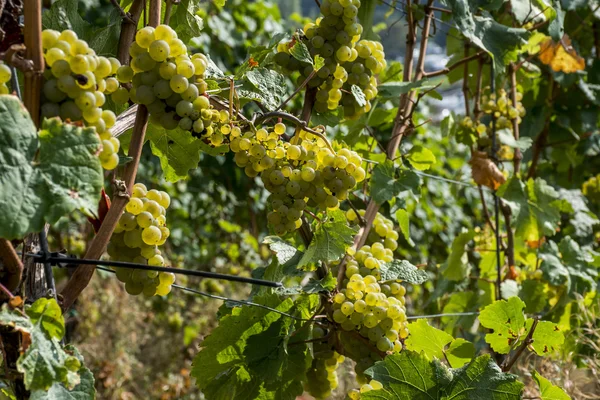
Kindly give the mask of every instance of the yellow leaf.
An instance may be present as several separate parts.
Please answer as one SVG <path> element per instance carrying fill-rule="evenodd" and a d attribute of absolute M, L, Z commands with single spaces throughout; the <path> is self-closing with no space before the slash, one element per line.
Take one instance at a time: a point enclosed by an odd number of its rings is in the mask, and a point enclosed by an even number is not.
<path fill-rule="evenodd" d="M 559 42 L 554 42 L 549 36 L 540 46 L 540 52 L 538 56 L 541 62 L 549 66 L 553 70 L 557 72 L 572 73 L 586 69 L 585 68 L 585 60 L 577 54 L 576 50 L 573 47 L 569 36 L 565 34 Z"/>

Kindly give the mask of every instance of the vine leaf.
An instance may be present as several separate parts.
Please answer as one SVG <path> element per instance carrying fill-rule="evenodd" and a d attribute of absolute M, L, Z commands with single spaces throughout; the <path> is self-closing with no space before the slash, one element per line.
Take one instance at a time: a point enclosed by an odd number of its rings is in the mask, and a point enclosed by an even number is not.
<path fill-rule="evenodd" d="M 36 390 L 31 393 L 30 400 L 77 400 L 92 399 L 96 398 L 95 381 L 93 374 L 88 368 L 83 365 L 83 358 L 76 348 L 68 344 L 65 348 L 67 352 L 72 353 L 74 357 L 78 359 L 81 364 L 80 368 L 77 372 L 80 378 L 80 383 L 71 390 L 69 390 L 63 385 L 59 383 L 54 383 L 48 391 L 42 390 Z"/>
<path fill-rule="evenodd" d="M 483 327 L 494 330 L 493 333 L 486 334 L 486 342 L 489 343 L 493 350 L 502 354 L 506 354 L 510 351 L 512 347 L 520 338 L 525 336 L 524 333 L 525 317 L 523 313 L 525 303 L 517 297 L 512 297 L 507 300 L 498 300 L 484 308 L 479 315 L 479 321 Z"/>
<path fill-rule="evenodd" d="M 308 348 L 305 344 L 287 347 L 289 335 L 296 321 L 260 307 L 234 307 L 230 314 L 223 317 L 219 324 L 203 342 L 201 351 L 196 355 L 192 367 L 192 375 L 207 398 L 224 399 L 254 399 L 259 397 L 259 393 L 271 394 L 270 398 L 293 399 L 302 392 L 301 380 L 310 362 Z M 283 300 L 277 295 L 270 294 L 255 297 L 253 301 L 289 313 L 298 313 L 305 318 L 316 304 L 311 297 L 303 296 L 296 305 L 290 298 Z M 309 330 L 305 330 L 294 337 L 298 341 L 305 340 Z"/>
<path fill-rule="evenodd" d="M 395 214 L 396 219 L 398 222 L 400 230 L 406 240 L 410 245 L 414 247 L 414 243 L 410 237 L 410 216 L 408 212 L 404 209 L 398 209 Z"/>
<path fill-rule="evenodd" d="M 296 59 L 301 62 L 306 63 L 310 65 L 314 65 L 313 60 L 307 47 L 301 40 L 296 40 L 294 45 L 289 50 L 290 54 Z"/>
<path fill-rule="evenodd" d="M 366 374 L 383 384 L 383 389 L 361 393 L 361 400 L 428 400 L 432 399 L 447 400 L 472 400 L 477 399 L 484 400 L 516 400 L 521 398 L 521 393 L 524 386 L 521 382 L 517 381 L 515 375 L 503 373 L 495 362 L 487 355 L 480 356 L 459 369 L 450 369 L 441 364 L 438 360 L 430 361 L 422 354 L 409 351 L 403 351 L 399 354 L 390 355 L 367 370 Z"/>
<path fill-rule="evenodd" d="M 419 177 L 414 171 L 403 168 L 396 168 L 391 160 L 387 160 L 383 163 L 375 166 L 370 183 L 370 192 L 373 200 L 380 205 L 394 198 L 403 192 L 409 191 L 415 194 L 419 194 L 420 186 L 421 182 Z"/>
<path fill-rule="evenodd" d="M 281 266 L 282 273 L 286 275 L 297 275 L 298 271 L 297 267 L 304 253 L 298 250 L 293 246 L 277 236 L 267 236 L 263 241 L 275 255 L 278 265 Z M 281 279 L 281 277 L 271 277 L 268 279 Z"/>
<path fill-rule="evenodd" d="M 453 281 L 462 281 L 469 275 L 470 269 L 466 252 L 466 247 L 470 241 L 474 238 L 475 234 L 474 230 L 469 230 L 460 233 L 454 240 L 451 247 L 451 252 L 442 270 L 442 275 L 446 278 Z"/>
<path fill-rule="evenodd" d="M 488 53 L 494 61 L 496 74 L 502 73 L 506 65 L 510 62 L 516 60 L 518 47 L 526 44 L 529 33 L 524 29 L 508 27 L 493 20 L 489 13 L 482 16 L 474 15 L 474 10 L 471 9 L 471 3 L 467 0 L 445 0 L 446 4 L 451 7 L 454 19 L 460 32 L 475 45 Z"/>
<path fill-rule="evenodd" d="M 534 180 L 530 179 L 525 185 L 518 177 L 513 177 L 498 189 L 498 195 L 510 206 L 515 222 L 515 235 L 522 240 L 534 243 L 539 241 L 544 236 L 550 236 L 554 235 L 560 221 L 560 211 L 557 205 L 558 193 L 541 178 Z"/>
<path fill-rule="evenodd" d="M 572 398 L 566 394 L 560 387 L 554 385 L 548 380 L 542 376 L 534 369 L 531 375 L 538 385 L 540 390 L 540 400 L 569 400 Z"/>
<path fill-rule="evenodd" d="M 473 343 L 466 340 L 462 338 L 455 338 L 450 344 L 450 345 L 446 351 L 446 357 L 451 367 L 455 368 L 459 368 L 470 362 L 475 356 L 476 351 Z"/>
<path fill-rule="evenodd" d="M 436 162 L 436 158 L 432 151 L 423 146 L 419 145 L 414 145 L 408 153 L 406 157 L 413 167 L 419 171 L 423 171 L 427 170 L 433 166 Z"/>
<path fill-rule="evenodd" d="M 175 9 L 171 16 L 170 25 L 173 26 L 179 38 L 185 43 L 189 42 L 190 39 L 200 36 L 203 28 L 203 21 L 201 17 L 197 15 L 197 12 L 200 8 L 200 3 L 192 0 L 181 0 L 175 7 Z"/>
<path fill-rule="evenodd" d="M 494 332 L 486 335 L 485 339 L 490 345 L 494 351 L 502 354 L 506 354 L 515 346 L 522 342 L 531 328 L 534 320 L 530 318 L 526 320 L 522 310 L 525 308 L 525 303 L 517 297 L 512 297 L 507 300 L 499 300 L 484 308 L 479 315 L 480 322 L 483 327 L 494 330 Z M 533 341 L 531 345 L 538 356 L 544 356 L 553 353 L 564 341 L 564 335 L 556 324 L 548 321 L 540 321 L 537 326 L 532 336 Z"/>
<path fill-rule="evenodd" d="M 367 101 L 364 93 L 360 87 L 356 85 L 352 85 L 351 88 L 351 92 L 358 106 L 361 107 L 365 106 L 367 103 Z"/>
<path fill-rule="evenodd" d="M 564 342 L 564 335 L 556 324 L 548 321 L 539 321 L 532 337 L 533 341 L 532 346 L 537 355 L 541 356 L 545 356 L 556 351 Z M 530 330 L 534 320 L 530 318 L 526 322 L 526 331 Z"/>
<path fill-rule="evenodd" d="M 357 230 L 349 226 L 344 212 L 338 209 L 336 209 L 322 216 L 322 222 L 316 222 L 316 227 L 312 241 L 304 253 L 298 264 L 298 268 L 302 269 L 310 265 L 318 263 L 319 261 L 324 262 L 336 261 L 344 255 L 348 246 L 352 244 L 353 238 Z"/>
<path fill-rule="evenodd" d="M 35 302 L 26 311 L 27 316 L 31 319 L 32 324 L 36 324 L 39 322 L 44 332 L 49 336 L 60 340 L 65 335 L 65 327 L 61 309 L 57 302 L 52 299 L 40 298 Z"/>
<path fill-rule="evenodd" d="M 208 146 L 199 139 L 195 138 L 189 133 L 179 128 L 168 131 L 161 127 L 150 123 L 148 127 L 146 137 L 150 142 L 152 153 L 158 157 L 167 181 L 172 182 L 176 182 L 187 177 L 190 169 L 196 168 L 200 160 L 200 152 Z"/>
<path fill-rule="evenodd" d="M 546 306 L 548 302 L 547 283 L 539 280 L 531 279 L 527 279 L 521 283 L 521 286 L 519 296 L 526 304 L 525 313 L 540 313 Z"/>
<path fill-rule="evenodd" d="M 453 341 L 452 335 L 431 326 L 428 323 L 425 319 L 419 319 L 415 322 L 411 322 L 408 327 L 410 334 L 405 343 L 407 349 L 418 353 L 422 353 L 430 360 L 434 358 L 443 359 L 445 347 Z"/>
<path fill-rule="evenodd" d="M 436 84 L 431 83 L 431 81 L 427 79 L 423 79 L 415 82 L 404 82 L 392 81 L 384 83 L 378 86 L 379 95 L 384 99 L 397 99 L 401 95 L 413 90 L 429 90 L 435 88 Z M 402 71 L 402 66 L 398 66 L 397 74 Z"/>
<path fill-rule="evenodd" d="M 3 211 L 0 215 L 0 236 L 9 239 L 22 238 L 28 233 L 41 231 L 45 223 L 53 224 L 61 217 L 76 210 L 80 210 L 90 217 L 96 214 L 102 186 L 104 180 L 101 166 L 97 155 L 101 147 L 99 138 L 94 128 L 82 128 L 63 123 L 57 118 L 44 120 L 39 136 L 29 115 L 15 96 L 3 95 L 0 98 L 0 205 Z"/>
<path fill-rule="evenodd" d="M 495 190 L 504 183 L 506 182 L 506 179 L 498 167 L 488 156 L 485 152 L 475 151 L 469 161 L 472 171 L 472 179 L 479 185 L 485 186 Z"/>
<path fill-rule="evenodd" d="M 593 265 L 594 257 L 585 249 L 581 249 L 579 245 L 571 238 L 567 236 L 557 245 L 554 241 L 549 241 L 542 246 L 539 256 L 542 261 L 540 268 L 543 272 L 544 279 L 554 286 L 566 286 L 568 290 L 568 294 L 573 297 L 576 294 L 584 295 L 588 292 L 594 290 L 596 280 L 598 276 L 598 271 Z"/>
<path fill-rule="evenodd" d="M 240 97 L 260 102 L 267 109 L 271 111 L 275 110 L 281 103 L 286 94 L 286 78 L 278 72 L 264 68 L 256 68 L 246 72 L 244 81 L 241 87 L 237 89 Z"/>
<path fill-rule="evenodd" d="M 17 370 L 22 373 L 25 387 L 41 399 L 47 390 L 54 390 L 64 393 L 71 393 L 80 385 L 81 379 L 79 372 L 85 372 L 82 368 L 82 359 L 75 349 L 68 346 L 64 350 L 60 343 L 64 333 L 64 320 L 56 300 L 43 298 L 37 300 L 26 312 L 27 317 L 15 310 L 11 310 L 6 303 L 0 311 L 0 325 L 11 327 L 20 332 L 23 338 L 24 347 L 24 351 L 17 361 Z M 89 392 L 94 393 L 92 386 L 86 390 Z M 62 330 L 57 328 L 62 325 Z"/>
<path fill-rule="evenodd" d="M 412 284 L 421 284 L 429 279 L 429 276 L 426 271 L 420 270 L 409 262 L 405 260 L 393 260 L 385 264 L 380 268 L 381 277 L 381 281 L 394 281 L 398 280 L 405 281 Z"/>

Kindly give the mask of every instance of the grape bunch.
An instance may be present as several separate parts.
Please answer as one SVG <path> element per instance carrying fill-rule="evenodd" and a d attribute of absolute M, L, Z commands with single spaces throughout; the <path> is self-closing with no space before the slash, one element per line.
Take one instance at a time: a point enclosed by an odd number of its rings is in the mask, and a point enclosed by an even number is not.
<path fill-rule="evenodd" d="M 148 190 L 142 183 L 136 183 L 133 188 L 131 198 L 126 206 L 126 210 L 120 219 L 106 251 L 112 260 L 131 262 L 156 266 L 165 266 L 165 261 L 158 247 L 165 243 L 170 234 L 169 230 L 166 226 L 166 210 L 170 204 L 170 198 L 168 193 L 152 189 Z M 125 283 L 125 290 L 132 295 L 137 295 L 142 293 L 147 296 L 159 295 L 164 296 L 170 292 L 175 276 L 171 273 L 115 267 L 117 279 Z"/>
<path fill-rule="evenodd" d="M 306 391 L 317 399 L 325 399 L 330 398 L 332 390 L 335 390 L 338 386 L 338 377 L 336 371 L 340 363 L 344 361 L 345 357 L 333 350 L 329 340 L 325 337 L 325 331 L 319 326 L 313 328 L 313 339 L 323 338 L 323 342 L 314 342 L 313 347 L 313 351 L 314 357 L 311 365 L 307 372 Z"/>
<path fill-rule="evenodd" d="M 116 116 L 112 111 L 101 109 L 106 102 L 105 94 L 111 94 L 119 89 L 119 82 L 114 76 L 121 65 L 117 59 L 97 56 L 94 50 L 90 48 L 86 42 L 78 38 L 76 33 L 70 30 L 58 31 L 47 29 L 42 32 L 42 44 L 46 66 L 44 73 L 43 98 L 41 109 L 42 116 L 48 118 L 58 116 L 63 120 L 82 121 L 88 126 L 94 126 L 101 139 L 103 148 L 99 157 L 103 168 L 109 170 L 116 168 L 119 162 L 118 154 L 120 143 L 118 139 L 112 136 L 110 129 L 116 122 Z"/>
<path fill-rule="evenodd" d="M 199 53 L 189 56 L 185 45 L 177 36 L 176 32 L 166 24 L 155 27 L 145 27 L 138 31 L 129 50 L 132 60 L 130 66 L 123 66 L 117 70 L 117 78 L 122 83 L 131 83 L 132 87 L 128 92 L 124 87 L 113 94 L 113 100 L 118 103 L 130 101 L 147 106 L 150 116 L 150 121 L 168 130 L 180 129 L 191 132 L 192 136 L 206 138 L 214 147 L 222 144 L 231 130 L 228 111 L 212 109 L 207 93 L 207 84 L 203 79 L 208 63 L 206 56 Z"/>
<path fill-rule="evenodd" d="M 375 348 L 381 353 L 394 352 L 400 352 L 402 348 L 401 340 L 405 339 L 408 335 L 405 300 L 406 289 L 399 282 L 383 283 L 379 282 L 381 278 L 380 268 L 382 264 L 393 260 L 392 250 L 386 249 L 381 242 L 377 242 L 370 246 L 366 245 L 359 249 L 347 262 L 345 274 L 345 278 L 342 283 L 343 289 L 333 297 L 332 320 L 346 332 L 356 331 Z M 357 346 L 351 343 L 357 340 L 342 332 L 341 339 L 347 342 L 343 347 L 353 352 L 346 354 L 357 362 L 355 369 L 359 377 L 364 377 L 364 371 L 372 365 L 378 359 L 379 355 L 370 350 L 367 346 Z"/>
<path fill-rule="evenodd" d="M 355 152 L 344 148 L 333 152 L 324 138 L 303 130 L 288 143 L 280 139 L 287 129 L 283 123 L 278 123 L 272 128 L 261 128 L 254 132 L 250 130 L 242 134 L 238 127 L 233 127 L 230 134 L 230 148 L 235 153 L 234 160 L 250 177 L 260 176 L 265 188 L 270 192 L 269 200 L 273 210 L 267 215 L 268 221 L 273 227 L 276 234 L 281 235 L 294 231 L 300 227 L 302 214 L 307 207 L 314 207 L 320 210 L 324 210 L 338 207 L 339 203 L 347 198 L 349 191 L 365 178 L 366 173 L 362 167 L 362 158 Z"/>
<path fill-rule="evenodd" d="M 7 82 L 9 82 L 11 78 L 12 74 L 10 67 L 7 65 L 1 60 L 0 61 L 0 94 L 7 94 L 11 93 L 7 85 Z"/>
<path fill-rule="evenodd" d="M 357 18 L 360 0 L 324 0 L 320 9 L 323 17 L 304 26 L 305 38 L 297 38 L 287 43 L 279 43 L 274 61 L 288 71 L 299 71 L 298 85 L 312 76 L 307 86 L 318 89 L 316 93 L 315 111 L 323 113 L 337 109 L 340 104 L 344 107 L 344 115 L 348 118 L 355 118 L 371 109 L 371 101 L 377 94 L 377 82 L 375 75 L 384 70 L 386 66 L 385 56 L 381 43 L 367 40 L 359 40 L 363 29 Z M 303 40 L 312 56 L 322 56 L 325 65 L 315 72 L 312 65 L 298 60 L 290 54 L 290 50 L 295 44 L 295 40 Z M 354 85 L 364 94 L 364 104 L 359 104 L 352 90 Z"/>
<path fill-rule="evenodd" d="M 372 229 L 369 232 L 366 242 L 367 244 L 371 245 L 378 242 L 383 244 L 385 249 L 390 249 L 392 252 L 396 250 L 398 246 L 397 242 L 399 235 L 394 229 L 394 225 L 392 221 L 381 214 L 377 213 L 373 223 Z M 346 218 L 352 225 L 360 223 L 357 214 L 354 210 L 351 209 L 346 212 Z M 358 215 L 364 218 L 365 210 L 358 210 Z"/>
<path fill-rule="evenodd" d="M 512 104 L 512 100 L 507 95 L 505 89 L 499 89 L 498 94 L 492 93 L 481 97 L 482 110 L 488 115 L 493 116 L 496 121 L 496 129 L 508 129 L 512 131 L 513 127 L 512 120 L 516 119 L 519 125 L 526 112 L 522 102 L 522 93 L 517 91 L 517 103 L 515 108 Z M 481 121 L 475 121 L 466 115 L 460 123 L 460 128 L 466 130 L 470 131 L 478 137 L 491 130 L 492 126 L 491 118 L 487 125 Z"/>
<path fill-rule="evenodd" d="M 600 203 L 600 174 L 590 178 L 582 184 L 582 191 L 585 196 L 591 201 L 595 203 Z"/>

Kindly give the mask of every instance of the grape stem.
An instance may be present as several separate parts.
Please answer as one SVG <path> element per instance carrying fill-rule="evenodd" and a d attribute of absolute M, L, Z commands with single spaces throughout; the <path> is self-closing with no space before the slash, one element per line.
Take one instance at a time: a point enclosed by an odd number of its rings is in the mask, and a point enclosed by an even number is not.
<path fill-rule="evenodd" d="M 313 70 L 309 75 L 294 92 L 279 105 L 274 111 L 277 111 L 284 107 L 287 103 L 299 93 L 308 83 L 314 76 L 316 74 L 317 70 L 313 69 Z"/>
<path fill-rule="evenodd" d="M 533 335 L 539 322 L 539 318 L 534 318 L 531 328 L 526 337 L 521 345 L 516 351 L 512 357 L 505 359 L 501 366 L 503 372 L 509 372 L 513 366 L 523 353 L 526 348 L 533 343 Z"/>
<path fill-rule="evenodd" d="M 272 118 L 280 118 L 289 121 L 293 123 L 298 127 L 305 131 L 310 133 L 324 140 L 327 146 L 332 152 L 334 151 L 327 137 L 322 133 L 312 128 L 309 128 L 307 123 L 299 118 L 291 114 L 284 112 L 278 111 L 274 111 L 263 114 L 255 114 L 255 118 L 253 118 L 253 123 L 260 124 Z"/>
<path fill-rule="evenodd" d="M 110 0 L 111 4 L 118 10 L 122 17 L 124 21 L 126 21 L 130 24 L 134 24 L 135 26 L 135 21 L 134 21 L 129 13 L 125 12 L 123 8 L 120 5 L 117 0 Z"/>

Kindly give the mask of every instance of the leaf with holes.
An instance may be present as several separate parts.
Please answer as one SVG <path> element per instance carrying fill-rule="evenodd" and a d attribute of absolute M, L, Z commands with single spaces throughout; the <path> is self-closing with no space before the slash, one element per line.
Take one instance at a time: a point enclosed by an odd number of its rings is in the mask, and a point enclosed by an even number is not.
<path fill-rule="evenodd" d="M 540 321 L 537 325 L 532 337 L 533 341 L 531 345 L 538 356 L 547 356 L 557 351 L 564 342 L 564 336 L 557 324 L 547 321 Z M 529 318 L 526 322 L 526 331 L 529 332 L 533 323 L 533 319 Z"/>
<path fill-rule="evenodd" d="M 389 281 L 394 281 L 398 280 L 405 281 L 412 284 L 421 284 L 429 279 L 429 276 L 426 271 L 420 270 L 415 266 L 406 260 L 393 260 L 380 267 L 381 279 L 382 282 Z"/>
<path fill-rule="evenodd" d="M 176 182 L 187 177 L 189 170 L 197 167 L 200 160 L 200 152 L 207 145 L 200 140 L 192 136 L 190 132 L 178 128 L 173 130 L 168 131 L 158 125 L 152 124 L 148 126 L 146 137 L 150 142 L 152 153 L 159 158 L 166 180 L 170 182 Z"/>
<path fill-rule="evenodd" d="M 517 297 L 512 297 L 507 300 L 498 300 L 484 308 L 480 313 L 479 320 L 483 327 L 493 330 L 493 333 L 486 334 L 485 340 L 489 343 L 493 350 L 502 354 L 507 354 L 515 343 L 524 337 L 525 333 L 524 331 L 525 317 L 523 313 L 525 303 Z"/>
<path fill-rule="evenodd" d="M 348 225 L 348 222 L 343 211 L 337 209 L 322 215 L 322 221 L 316 221 L 313 238 L 310 244 L 304 253 L 297 267 L 301 269 L 320 262 L 326 262 L 335 261 L 339 259 L 345 254 L 346 250 L 352 243 L 356 230 Z"/>
<path fill-rule="evenodd" d="M 3 95 L 0 99 L 0 207 L 3 211 L 0 215 L 0 237 L 9 239 L 22 238 L 28 233 L 41 231 L 45 223 L 53 224 L 61 217 L 78 210 L 89 216 L 94 216 L 97 212 L 101 189 L 104 181 L 102 170 L 98 156 L 101 146 L 99 138 L 94 128 L 82 128 L 68 124 L 64 124 L 57 118 L 44 121 L 39 136 L 28 114 L 15 96 Z"/>

